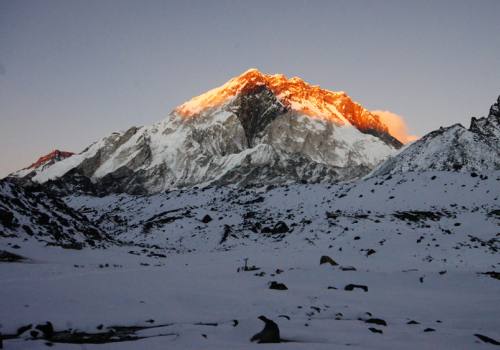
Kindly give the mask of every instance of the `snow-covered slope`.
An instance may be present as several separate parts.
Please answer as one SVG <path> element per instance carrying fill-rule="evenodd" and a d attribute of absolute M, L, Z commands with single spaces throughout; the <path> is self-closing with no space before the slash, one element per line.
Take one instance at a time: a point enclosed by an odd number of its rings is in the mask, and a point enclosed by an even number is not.
<path fill-rule="evenodd" d="M 383 175 L 413 171 L 443 170 L 448 171 L 475 171 L 479 172 L 500 169 L 500 114 L 499 110 L 500 96 L 497 102 L 491 107 L 489 115 L 480 119 L 472 118 L 469 130 L 459 124 L 437 130 L 426 135 L 383 163 L 373 171 L 373 175 Z"/>
<path fill-rule="evenodd" d="M 218 88 L 196 97 L 175 109 L 165 120 L 150 126 L 130 129 L 125 132 L 115 133 L 95 143 L 79 154 L 55 164 L 35 175 L 32 180 L 42 183 L 53 180 L 48 187 L 64 188 L 68 192 L 77 189 L 98 192 L 154 193 L 173 188 L 211 184 L 242 184 L 281 183 L 293 181 L 312 182 L 353 179 L 364 175 L 388 156 L 394 154 L 402 144 L 389 134 L 388 128 L 374 115 L 352 100 L 344 92 L 331 92 L 308 84 L 298 78 L 288 79 L 282 75 L 265 75 L 253 68 Z"/>
<path fill-rule="evenodd" d="M 12 251 L 12 243 L 20 246 L 15 252 L 30 259 L 32 263 L 0 263 L 0 316 L 5 349 L 46 349 L 47 344 L 66 349 L 209 349 L 358 349 L 487 349 L 493 346 L 485 341 L 500 341 L 499 258 L 500 241 L 498 236 L 500 171 L 475 175 L 463 172 L 414 172 L 367 179 L 347 184 L 297 184 L 246 189 L 223 187 L 181 190 L 147 196 L 116 194 L 100 198 L 83 195 L 67 196 L 65 202 L 117 238 L 131 243 L 125 247 L 113 244 L 104 250 L 64 250 L 57 247 L 44 247 L 12 237 L 0 239 L 0 250 Z M 264 315 L 277 323 L 285 343 L 264 345 L 251 343 L 249 339 L 263 328 L 258 315 Z M 34 327 L 49 321 L 55 332 L 48 338 Z M 321 256 L 329 256 L 336 263 L 320 265 Z M 272 282 L 284 284 L 285 290 L 270 289 Z"/>
<path fill-rule="evenodd" d="M 233 248 L 250 244 L 284 247 L 301 247 L 305 245 L 344 247 L 342 254 L 363 259 L 368 249 L 374 249 L 378 252 L 369 258 L 373 267 L 380 266 L 386 269 L 392 258 L 398 261 L 398 268 L 420 265 L 426 266 L 457 267 L 477 263 L 464 257 L 478 253 L 482 263 L 493 264 L 498 260 L 496 254 L 500 248 L 500 240 L 496 238 L 498 219 L 500 171 L 478 176 L 463 173 L 429 172 L 424 174 L 412 173 L 373 178 L 346 184 L 297 184 L 277 187 L 241 188 L 216 187 L 175 191 L 148 196 L 112 195 L 101 198 L 83 195 L 66 197 L 66 203 L 87 216 L 116 239 L 162 247 L 177 252 L 208 251 Z M 471 249 L 475 242 L 491 242 Z"/>
<path fill-rule="evenodd" d="M 22 245 L 27 241 L 38 241 L 48 245 L 54 245 L 72 249 L 80 249 L 85 246 L 102 246 L 111 241 L 106 234 L 84 216 L 66 205 L 61 199 L 54 197 L 39 189 L 30 189 L 17 185 L 8 179 L 0 180 L 0 238 L 5 242 L 12 238 L 12 247 Z"/>

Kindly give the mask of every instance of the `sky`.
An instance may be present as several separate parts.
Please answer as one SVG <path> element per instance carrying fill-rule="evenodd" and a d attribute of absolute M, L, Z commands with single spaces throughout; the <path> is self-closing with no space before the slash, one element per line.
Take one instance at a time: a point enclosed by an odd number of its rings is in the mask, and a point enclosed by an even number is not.
<path fill-rule="evenodd" d="M 459 122 L 468 127 L 471 116 L 484 116 L 500 92 L 500 1 L 496 0 L 335 1 L 207 0 L 194 1 L 62 0 L 17 1 L 0 0 L 0 177 L 30 164 L 40 156 L 56 149 L 79 152 L 91 143 L 112 132 L 126 129 L 134 125 L 147 125 L 162 119 L 177 105 L 216 86 L 252 67 L 271 74 L 282 73 L 288 76 L 298 76 L 311 83 L 333 91 L 344 91 L 368 109 L 386 111 L 403 117 L 409 134 L 420 136 L 434 129 Z"/>

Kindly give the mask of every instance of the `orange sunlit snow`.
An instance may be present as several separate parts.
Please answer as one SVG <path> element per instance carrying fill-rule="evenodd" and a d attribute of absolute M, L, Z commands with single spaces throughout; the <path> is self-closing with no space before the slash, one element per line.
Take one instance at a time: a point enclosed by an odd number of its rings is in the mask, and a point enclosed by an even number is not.
<path fill-rule="evenodd" d="M 249 69 L 241 75 L 230 80 L 223 85 L 191 99 L 174 110 L 180 115 L 186 117 L 192 117 L 206 110 L 220 106 L 228 102 L 240 92 L 264 85 L 275 94 L 278 100 L 291 110 L 316 118 L 330 121 L 339 125 L 352 124 L 362 131 L 373 130 L 384 133 L 389 133 L 404 143 L 408 141 L 408 136 L 400 130 L 407 130 L 399 125 L 402 121 L 395 118 L 391 119 L 385 117 L 381 120 L 372 113 L 359 104 L 355 102 L 344 92 L 333 92 L 308 83 L 297 77 L 289 78 L 281 74 L 270 75 L 264 74 L 256 69 Z"/>

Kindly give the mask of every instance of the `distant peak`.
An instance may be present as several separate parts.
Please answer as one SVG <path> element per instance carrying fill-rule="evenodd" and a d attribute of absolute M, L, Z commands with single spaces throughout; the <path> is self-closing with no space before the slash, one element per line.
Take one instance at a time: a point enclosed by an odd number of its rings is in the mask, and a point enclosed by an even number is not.
<path fill-rule="evenodd" d="M 73 152 L 63 151 L 56 149 L 49 153 L 43 156 L 42 156 L 35 162 L 28 167 L 28 169 L 35 169 L 40 167 L 52 161 L 56 162 L 65 159 L 74 155 L 74 153 Z"/>

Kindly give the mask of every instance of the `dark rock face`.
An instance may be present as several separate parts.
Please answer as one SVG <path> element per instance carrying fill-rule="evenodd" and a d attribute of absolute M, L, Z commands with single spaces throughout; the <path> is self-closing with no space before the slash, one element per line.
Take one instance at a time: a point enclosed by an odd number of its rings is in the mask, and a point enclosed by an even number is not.
<path fill-rule="evenodd" d="M 264 85 L 259 85 L 254 87 L 250 90 L 240 94 L 229 108 L 233 111 L 240 121 L 245 133 L 247 143 L 247 147 L 251 148 L 255 146 L 255 139 L 259 137 L 267 126 L 280 115 L 286 113 L 287 109 L 279 102 L 274 94 Z"/>
<path fill-rule="evenodd" d="M 500 118 L 500 96 L 498 96 L 496 103 L 494 103 L 491 107 L 489 112 L 489 116 L 492 117 Z"/>
<path fill-rule="evenodd" d="M 391 135 L 387 132 L 382 132 L 376 129 L 368 128 L 360 128 L 360 131 L 367 134 L 377 137 L 396 148 L 396 149 L 400 149 L 403 145 L 400 141 Z"/>
<path fill-rule="evenodd" d="M 13 213 L 0 207 L 0 224 L 8 228 L 13 228 L 17 226 L 19 226 L 18 225 L 17 221 L 14 216 Z"/>
<path fill-rule="evenodd" d="M 4 215 L 0 221 L 0 236 L 30 237 L 50 245 L 57 245 L 69 249 L 80 249 L 86 245 L 94 247 L 111 242 L 110 238 L 92 223 L 82 214 L 71 208 L 53 194 L 43 191 L 40 186 L 28 187 L 21 187 L 8 179 L 0 180 L 0 215 Z M 23 226 L 18 224 L 16 218 L 23 222 Z M 5 215 L 1 213 L 8 213 L 11 215 Z"/>

